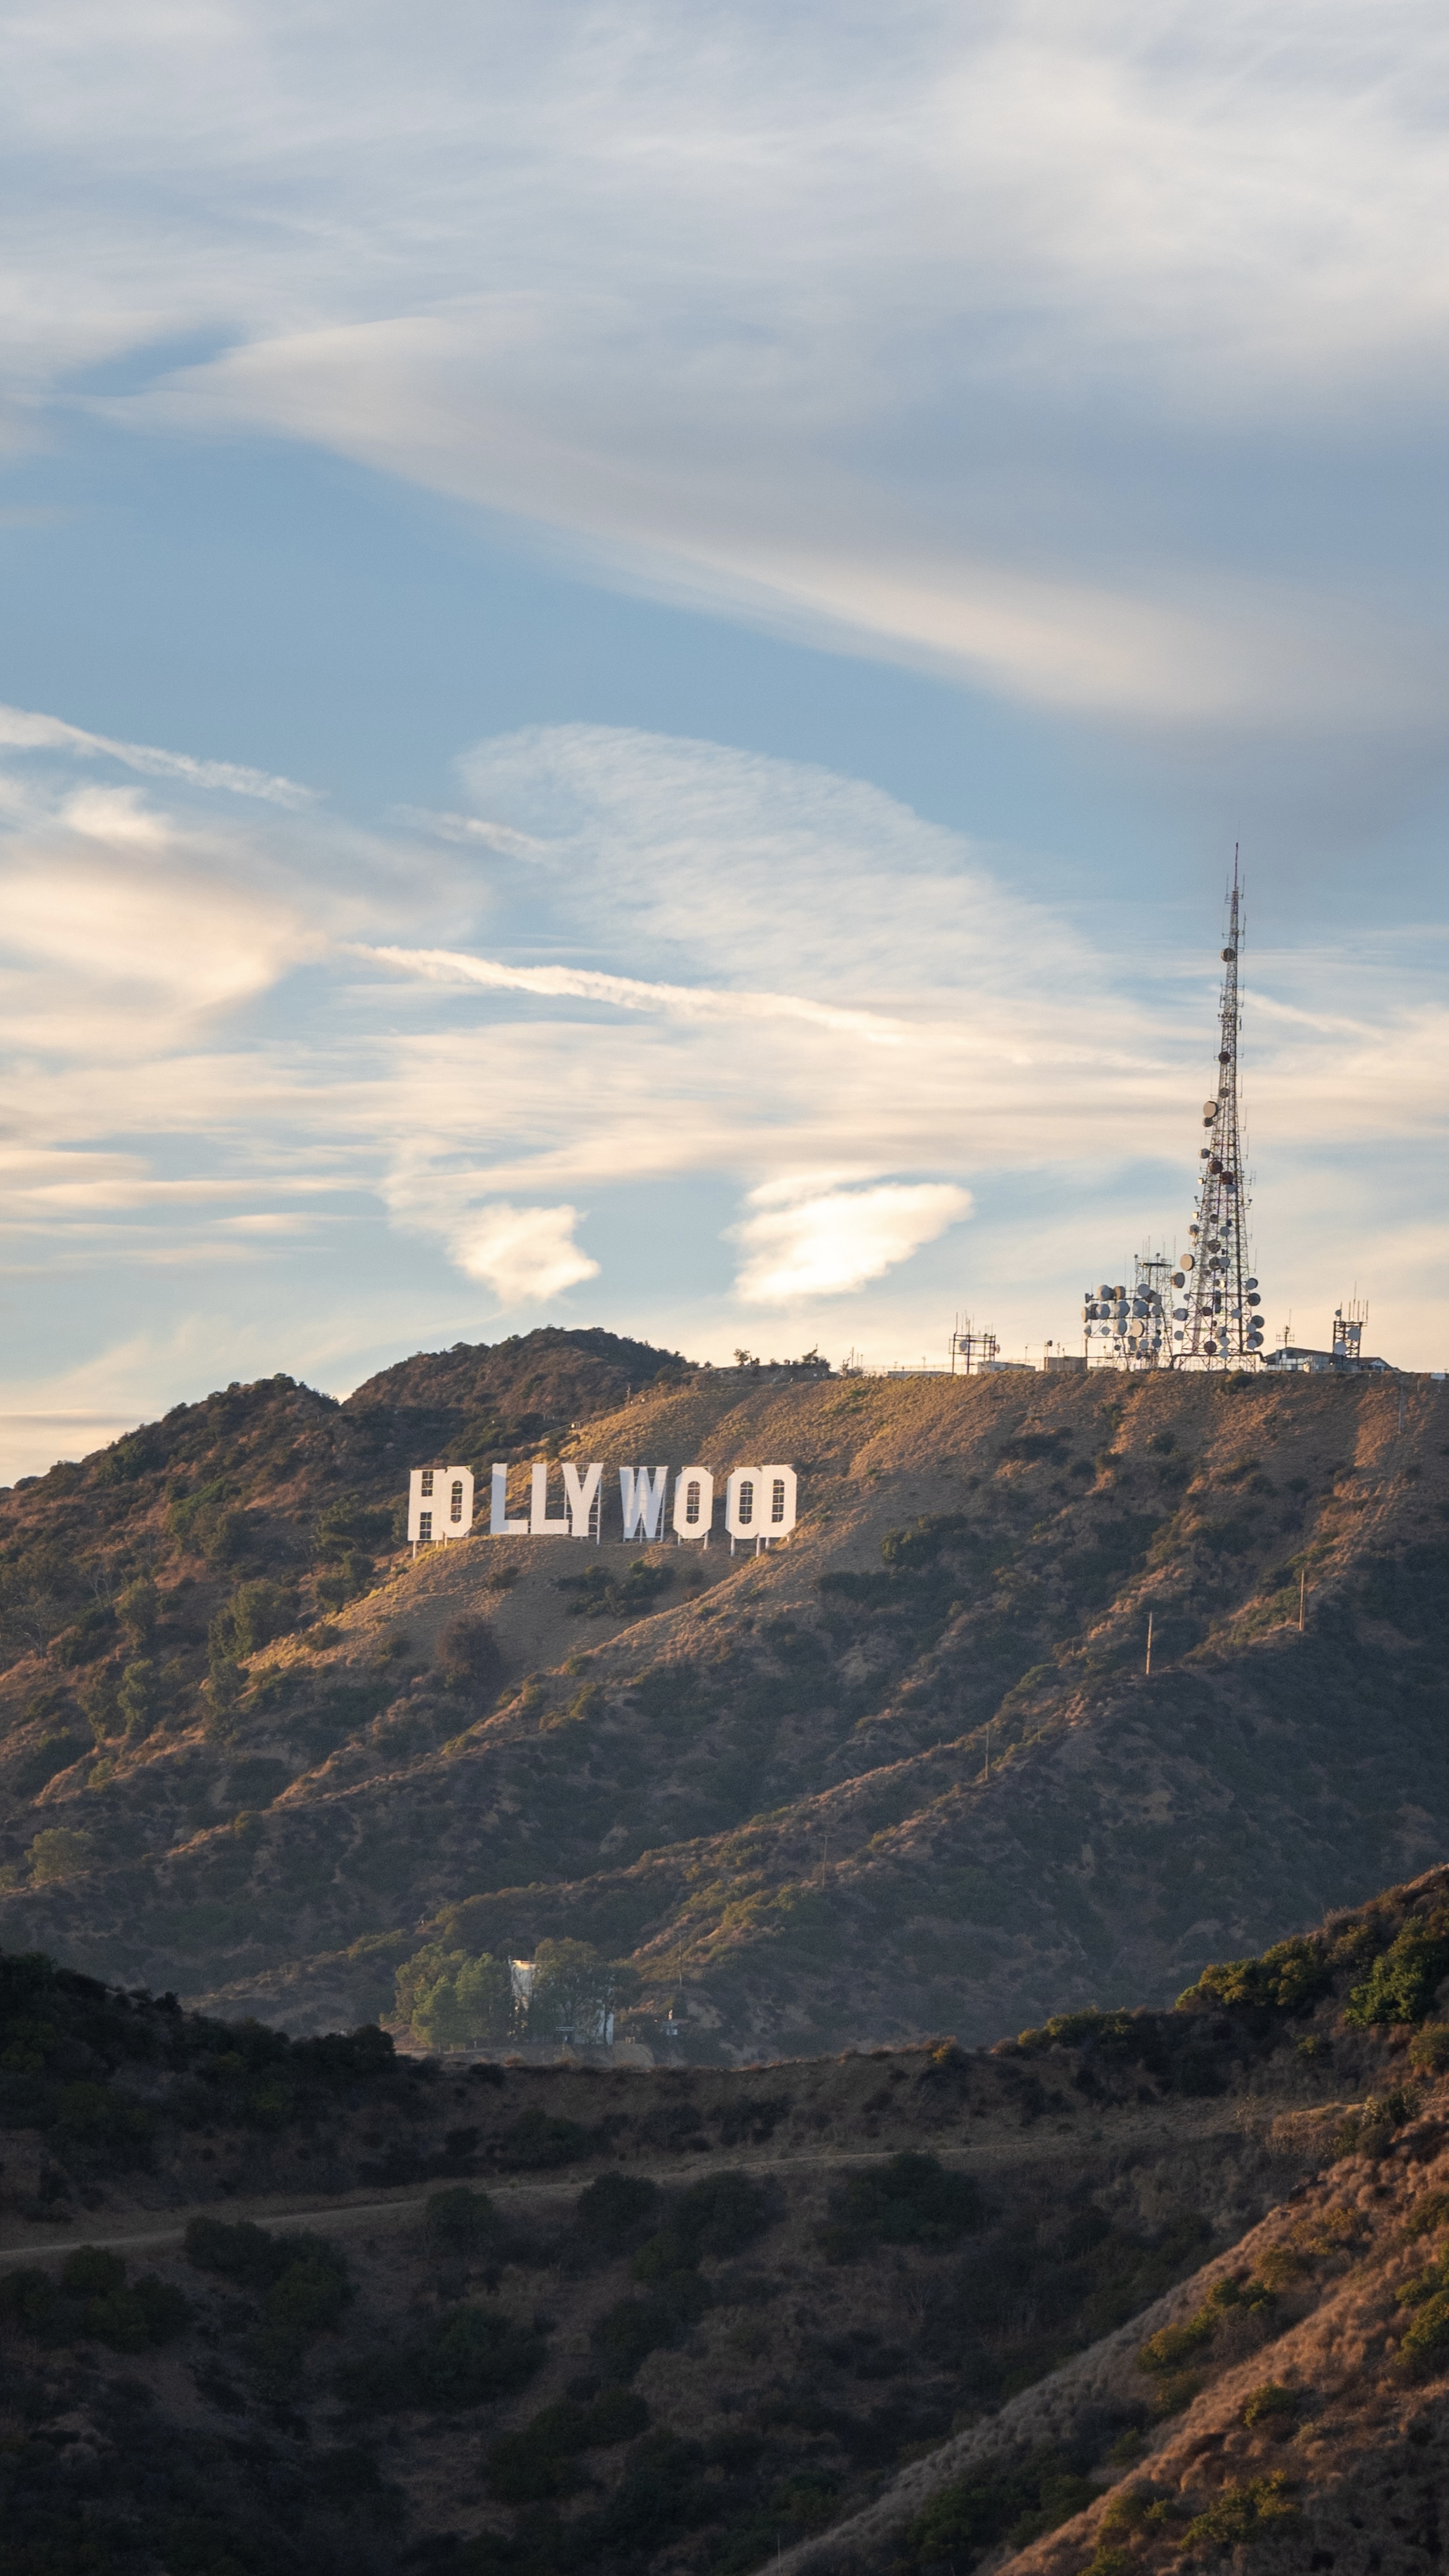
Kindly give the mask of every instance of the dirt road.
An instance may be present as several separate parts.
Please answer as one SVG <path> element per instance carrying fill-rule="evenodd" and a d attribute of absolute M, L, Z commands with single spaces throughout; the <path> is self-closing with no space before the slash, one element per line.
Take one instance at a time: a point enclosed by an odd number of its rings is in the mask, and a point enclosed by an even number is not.
<path fill-rule="evenodd" d="M 1029 2129 L 995 2124 L 964 2146 L 953 2140 L 911 2137 L 866 2150 L 821 2148 L 799 2154 L 717 2151 L 706 2168 L 699 2154 L 630 2165 L 628 2170 L 667 2185 L 693 2181 L 710 2168 L 779 2173 L 881 2164 L 906 2147 L 934 2153 L 953 2170 L 983 2172 L 1024 2162 L 1073 2164 L 1085 2148 L 1110 2141 L 1113 2148 L 1156 2148 L 1259 2128 L 1266 2141 L 1267 2124 L 1260 2107 L 1214 2101 L 1106 2111 L 1091 2121 L 1077 2120 Z M 404 2226 L 444 2184 L 438 2179 L 383 2194 L 363 2191 L 329 2198 L 297 2193 L 209 2201 L 168 2212 L 138 2209 L 73 2221 L 63 2237 L 5 2223 L 0 2268 L 61 2257 L 83 2243 L 121 2252 L 159 2252 L 182 2243 L 189 2220 L 197 2216 L 251 2221 L 281 2232 L 307 2230 L 323 2219 L 332 2232 Z M 479 2183 L 498 2208 L 571 2198 L 593 2177 L 590 2167 L 544 2180 L 488 2176 Z M 1288 2148 L 1283 2162 L 1301 2167 L 1302 2155 Z"/>

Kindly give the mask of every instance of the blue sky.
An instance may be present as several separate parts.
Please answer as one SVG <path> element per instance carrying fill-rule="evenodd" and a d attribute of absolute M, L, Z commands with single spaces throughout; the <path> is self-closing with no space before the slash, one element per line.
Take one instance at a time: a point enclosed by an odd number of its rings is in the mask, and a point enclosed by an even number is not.
<path fill-rule="evenodd" d="M 1329 0 L 1285 8 L 861 7 L 291 7 L 17 11 L 0 40 L 8 326 L 0 398 L 0 774 L 6 1027 L 0 1475 L 24 1472 L 212 1384 L 286 1368 L 339 1391 L 404 1350 L 576 1318 L 725 1359 L 735 1346 L 938 1357 L 956 1311 L 993 1325 L 1012 1352 L 1075 1334 L 1081 1288 L 1187 1223 L 1225 868 L 1241 839 L 1250 892 L 1245 1060 L 1267 1320 L 1317 1339 L 1339 1295 L 1368 1294 L 1373 1343 L 1410 1366 L 1443 1365 L 1445 956 L 1445 120 L 1449 35 L 1428 6 Z"/>

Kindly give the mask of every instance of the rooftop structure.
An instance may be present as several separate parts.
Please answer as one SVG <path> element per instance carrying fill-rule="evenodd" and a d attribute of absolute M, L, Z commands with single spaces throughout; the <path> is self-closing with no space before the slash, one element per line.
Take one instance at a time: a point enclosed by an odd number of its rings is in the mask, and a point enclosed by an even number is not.
<path fill-rule="evenodd" d="M 1326 1350 L 1296 1345 L 1287 1340 L 1267 1356 L 1265 1366 L 1274 1370 L 1304 1373 L 1373 1374 L 1394 1373 L 1392 1365 L 1382 1358 L 1362 1353 L 1362 1339 L 1367 1317 L 1367 1305 L 1354 1300 L 1346 1309 L 1341 1302 L 1334 1315 L 1331 1348 Z"/>

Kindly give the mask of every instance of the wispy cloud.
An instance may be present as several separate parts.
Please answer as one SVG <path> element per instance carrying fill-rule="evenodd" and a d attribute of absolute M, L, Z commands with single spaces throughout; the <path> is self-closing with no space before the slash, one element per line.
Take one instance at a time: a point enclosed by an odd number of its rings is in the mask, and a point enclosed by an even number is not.
<path fill-rule="evenodd" d="M 380 947 L 357 952 L 440 983 L 607 1003 L 631 1011 L 660 1013 L 687 1019 L 747 1020 L 796 1019 L 860 1037 L 865 1043 L 899 1045 L 907 1033 L 900 1025 L 868 1012 L 839 1009 L 794 995 L 660 984 L 582 969 L 521 967 L 457 952 Z"/>
<path fill-rule="evenodd" d="M 52 742 L 43 777 L 20 748 L 0 762 L 0 975 L 10 1046 L 0 1065 L 0 1311 L 11 1295 L 12 1411 L 114 1413 L 147 1388 L 169 1401 L 203 1377 L 318 1365 L 343 1384 L 397 1346 L 581 1309 L 719 1357 L 758 1316 L 896 1357 L 936 1338 L 973 1281 L 1038 1335 L 1068 1330 L 1082 1283 L 1186 1220 L 1215 1005 L 1213 953 L 1143 959 L 1102 952 L 1047 908 L 1015 896 L 974 847 L 858 781 L 709 744 L 596 727 L 521 732 L 473 747 L 459 765 L 466 795 L 517 850 L 454 837 L 430 856 L 405 832 L 367 834 L 308 808 L 250 824 L 221 785 L 107 783 L 89 751 Z M 1414 942 L 1402 955 L 1381 939 L 1350 957 L 1254 955 L 1247 1091 L 1261 1174 L 1257 1242 L 1275 1319 L 1353 1242 L 1404 1246 L 1401 1307 L 1374 1305 L 1401 1357 L 1435 1360 L 1435 1225 L 1422 1200 L 1449 1098 L 1449 1014 Z M 65 1297 L 103 1281 L 105 1327 Z"/>
<path fill-rule="evenodd" d="M 296 811 L 316 803 L 316 792 L 286 779 L 233 763 L 203 760 L 151 746 L 117 740 L 95 734 L 45 715 L 0 705 L 0 747 L 16 750 L 58 750 L 83 757 L 101 755 L 141 774 L 272 803 Z"/>
<path fill-rule="evenodd" d="M 1267 35 L 1251 0 L 1145 17 L 1117 0 L 1014 0 L 966 14 L 939 1 L 832 22 L 735 0 L 702 15 L 629 0 L 604 17 L 585 0 L 536 12 L 442 0 L 424 49 L 381 7 L 196 12 L 183 30 L 160 2 L 123 11 L 30 12 L 7 30 L 4 119 L 31 216 L 12 248 L 8 425 L 18 446 L 81 370 L 130 354 L 133 392 L 85 397 L 109 418 L 194 436 L 249 428 L 322 447 L 524 523 L 576 565 L 834 645 L 928 665 L 1028 699 L 1144 723 L 1380 732 L 1436 725 L 1446 666 L 1439 608 L 1391 543 L 1366 562 L 1359 513 L 1341 506 L 1371 452 L 1442 436 L 1449 282 L 1432 256 L 1449 210 L 1449 65 L 1442 14 L 1423 0 L 1284 0 Z M 1264 537 L 1286 452 L 1296 457 L 1290 539 Z M 216 353 L 179 368 L 170 353 L 190 333 Z"/>

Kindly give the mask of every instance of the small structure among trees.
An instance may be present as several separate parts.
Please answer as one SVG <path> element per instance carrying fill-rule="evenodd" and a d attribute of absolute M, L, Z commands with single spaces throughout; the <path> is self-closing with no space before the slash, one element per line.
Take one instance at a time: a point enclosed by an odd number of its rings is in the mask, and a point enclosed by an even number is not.
<path fill-rule="evenodd" d="M 503 2043 L 590 2046 L 612 2045 L 616 2012 L 638 1993 L 638 1973 L 626 1963 L 604 1960 L 591 1945 L 568 1939 L 538 1943 L 533 1959 L 503 1959 L 429 1943 L 397 1970 L 397 2011 L 416 2040 L 430 2050 L 457 2051 Z"/>

